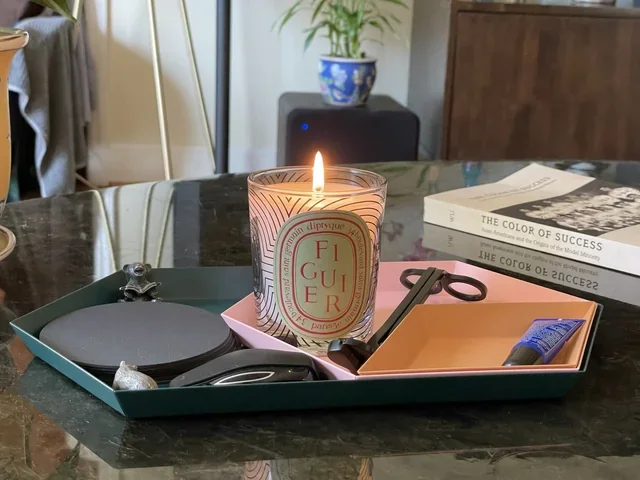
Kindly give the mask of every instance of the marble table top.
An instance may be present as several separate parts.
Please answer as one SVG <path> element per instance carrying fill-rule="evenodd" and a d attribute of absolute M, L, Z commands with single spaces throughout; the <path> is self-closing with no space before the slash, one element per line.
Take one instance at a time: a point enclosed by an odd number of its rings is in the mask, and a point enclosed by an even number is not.
<path fill-rule="evenodd" d="M 398 163 L 367 166 L 389 178 L 389 194 L 383 231 L 382 260 L 460 259 L 604 303 L 605 309 L 588 372 L 564 401 L 549 401 L 419 406 L 128 421 L 31 355 L 9 326 L 10 321 L 119 269 L 123 264 L 141 260 L 161 267 L 247 265 L 251 263 L 245 175 L 229 175 L 201 180 L 134 185 L 8 205 L 2 222 L 17 234 L 16 252 L 0 264 L 0 480 L 49 479 L 377 479 L 554 479 L 637 479 L 640 468 L 640 292 L 621 295 L 631 285 L 640 286 L 640 279 L 602 270 L 589 273 L 608 283 L 603 290 L 552 278 L 540 279 L 516 268 L 506 269 L 473 257 L 471 249 L 423 242 L 422 199 L 425 194 L 494 181 L 522 168 L 527 162 L 494 162 L 477 166 L 458 163 Z M 600 163 L 592 165 L 555 165 L 629 185 L 640 185 L 640 163 Z"/>

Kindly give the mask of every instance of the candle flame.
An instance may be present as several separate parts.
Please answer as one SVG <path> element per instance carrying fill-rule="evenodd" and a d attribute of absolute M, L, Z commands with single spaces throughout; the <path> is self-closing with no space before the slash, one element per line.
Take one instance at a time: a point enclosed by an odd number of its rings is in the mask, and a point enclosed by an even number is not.
<path fill-rule="evenodd" d="M 322 193 L 324 190 L 324 173 L 323 158 L 319 150 L 316 154 L 313 169 L 313 193 Z"/>

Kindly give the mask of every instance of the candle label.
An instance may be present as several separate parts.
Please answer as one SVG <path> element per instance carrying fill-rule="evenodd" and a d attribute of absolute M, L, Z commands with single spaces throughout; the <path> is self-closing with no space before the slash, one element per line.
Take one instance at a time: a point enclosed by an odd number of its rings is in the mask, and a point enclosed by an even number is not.
<path fill-rule="evenodd" d="M 313 211 L 296 215 L 283 224 L 277 236 L 274 257 L 274 287 L 277 306 L 287 326 L 297 335 L 314 340 L 329 340 L 346 336 L 360 320 L 367 305 L 371 278 L 372 247 L 367 225 L 359 215 L 344 211 Z"/>

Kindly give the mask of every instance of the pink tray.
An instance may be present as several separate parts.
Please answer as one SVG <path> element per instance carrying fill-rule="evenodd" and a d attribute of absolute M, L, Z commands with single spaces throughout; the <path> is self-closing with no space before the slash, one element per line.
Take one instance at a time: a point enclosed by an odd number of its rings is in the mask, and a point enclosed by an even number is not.
<path fill-rule="evenodd" d="M 449 272 L 472 277 L 481 281 L 488 287 L 488 294 L 483 303 L 529 303 L 533 302 L 548 303 L 556 302 L 561 303 L 588 302 L 582 299 L 460 262 L 451 261 L 434 262 L 382 262 L 380 266 L 374 323 L 374 331 L 381 326 L 409 291 L 400 282 L 400 274 L 407 268 L 423 268 L 435 267 Z M 256 315 L 253 295 L 249 295 L 222 313 L 223 318 L 240 337 L 245 344 L 253 348 L 267 348 L 291 351 L 301 350 L 256 329 Z M 368 378 L 416 377 L 435 375 L 442 375 L 442 371 L 438 372 L 371 374 L 356 376 L 322 356 L 313 356 L 330 379 L 349 380 Z M 426 304 L 445 304 L 466 303 L 442 292 L 437 295 L 431 295 Z M 454 375 L 470 375 L 487 373 L 487 370 L 478 369 L 470 371 L 445 372 Z M 555 367 L 554 371 L 575 371 L 575 368 L 565 369 Z M 478 293 L 474 288 L 468 287 L 468 293 Z M 535 372 L 544 367 L 538 366 L 530 369 Z M 520 373 L 529 369 L 520 367 L 516 370 Z M 465 286 L 455 285 L 461 291 L 465 291 Z M 505 374 L 515 370 L 505 369 Z"/>

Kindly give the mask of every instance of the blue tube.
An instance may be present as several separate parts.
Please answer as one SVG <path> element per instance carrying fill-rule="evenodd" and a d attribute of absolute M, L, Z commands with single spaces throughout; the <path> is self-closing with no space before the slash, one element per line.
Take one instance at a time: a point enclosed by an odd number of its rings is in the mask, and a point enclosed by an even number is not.
<path fill-rule="evenodd" d="M 502 366 L 534 365 L 541 364 L 549 364 L 566 343 L 581 326 L 585 323 L 585 319 L 536 319 L 514 347 L 509 356 Z"/>

